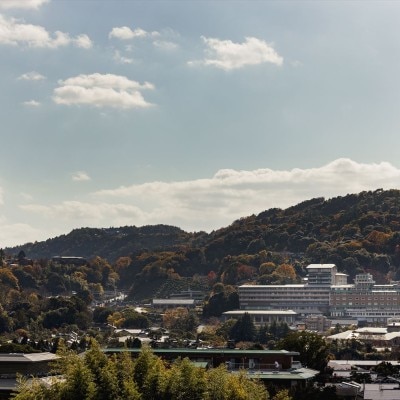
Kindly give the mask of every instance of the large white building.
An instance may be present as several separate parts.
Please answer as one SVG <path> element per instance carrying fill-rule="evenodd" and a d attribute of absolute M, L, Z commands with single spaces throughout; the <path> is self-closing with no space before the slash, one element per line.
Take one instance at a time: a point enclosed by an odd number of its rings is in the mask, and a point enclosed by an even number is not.
<path fill-rule="evenodd" d="M 367 273 L 356 275 L 354 284 L 347 284 L 347 274 L 338 273 L 335 264 L 312 264 L 307 267 L 308 274 L 305 284 L 280 285 L 243 285 L 239 287 L 240 309 L 245 310 L 292 310 L 301 314 L 316 314 L 324 313 L 339 317 L 351 317 L 370 322 L 383 322 L 392 317 L 400 317 L 400 282 L 395 282 L 385 285 L 377 285 L 371 274 Z"/>
<path fill-rule="evenodd" d="M 310 264 L 307 268 L 308 276 L 307 283 L 303 284 L 269 285 L 243 285 L 239 287 L 239 292 L 240 308 L 244 310 L 271 309 L 288 310 L 292 310 L 298 313 L 311 314 L 324 312 L 328 312 L 330 303 L 330 292 L 333 285 L 341 284 L 347 281 L 347 275 L 343 274 L 338 274 L 337 267 L 333 264 Z"/>

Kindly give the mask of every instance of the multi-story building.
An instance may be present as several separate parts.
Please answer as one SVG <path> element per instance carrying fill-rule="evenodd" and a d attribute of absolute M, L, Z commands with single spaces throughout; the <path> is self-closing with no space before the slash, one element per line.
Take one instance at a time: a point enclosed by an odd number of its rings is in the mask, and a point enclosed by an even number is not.
<path fill-rule="evenodd" d="M 371 322 L 385 322 L 388 318 L 400 315 L 400 285 L 395 283 L 384 285 L 376 285 L 371 274 L 357 274 L 353 285 L 336 285 L 331 287 L 330 310 L 331 315 L 336 316 L 356 316 L 360 319 L 364 319 Z"/>
<path fill-rule="evenodd" d="M 337 267 L 333 264 L 312 264 L 307 267 L 308 276 L 307 283 L 301 284 L 271 285 L 243 285 L 239 287 L 239 292 L 240 308 L 245 310 L 268 309 L 292 310 L 298 313 L 309 314 L 328 312 L 331 286 L 336 284 L 338 280 L 343 283 L 343 274 L 337 274 Z"/>
<path fill-rule="evenodd" d="M 347 284 L 347 275 L 338 273 L 335 264 L 312 264 L 307 267 L 308 275 L 306 283 L 293 285 L 243 285 L 239 287 L 240 308 L 244 310 L 264 310 L 268 309 L 281 310 L 291 310 L 303 314 L 317 314 L 325 313 L 337 317 L 347 316 L 371 322 L 385 322 L 388 318 L 400 316 L 400 283 L 396 282 L 385 285 L 377 285 L 371 274 L 367 273 L 357 275 L 353 284 Z"/>

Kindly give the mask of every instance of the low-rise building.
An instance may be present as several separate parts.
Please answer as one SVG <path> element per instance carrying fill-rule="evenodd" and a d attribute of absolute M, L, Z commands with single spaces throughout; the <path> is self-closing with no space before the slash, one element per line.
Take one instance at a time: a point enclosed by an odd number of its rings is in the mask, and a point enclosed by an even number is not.
<path fill-rule="evenodd" d="M 246 312 L 251 317 L 254 324 L 258 326 L 263 325 L 268 325 L 274 322 L 281 323 L 279 322 L 284 322 L 291 326 L 296 320 L 297 313 L 291 310 L 233 310 L 222 313 L 222 317 L 225 321 L 229 319 L 237 319 L 243 316 Z"/>
<path fill-rule="evenodd" d="M 331 322 L 326 316 L 320 315 L 310 315 L 306 317 L 305 322 L 306 329 L 310 331 L 320 332 L 324 332 L 328 330 L 331 326 Z"/>
<path fill-rule="evenodd" d="M 20 353 L 14 353 L 10 354 L 6 353 L 0 353 L 0 397 L 5 399 L 10 398 L 11 394 L 17 387 L 17 374 L 27 378 L 34 377 L 40 377 L 48 375 L 51 370 L 51 363 L 59 357 L 53 353 L 45 352 L 42 353 L 32 353 L 28 354 Z"/>
<path fill-rule="evenodd" d="M 288 386 L 292 386 L 313 380 L 319 371 L 303 367 L 293 359 L 299 356 L 298 352 L 287 351 L 283 350 L 246 350 L 222 348 L 218 348 L 192 349 L 188 348 L 176 349 L 156 349 L 152 352 L 159 357 L 168 361 L 173 361 L 179 358 L 188 358 L 195 364 L 206 368 L 210 367 L 214 368 L 224 364 L 231 373 L 238 373 L 245 370 L 248 376 L 255 379 L 259 379 L 265 382 L 285 384 Z M 124 351 L 129 352 L 133 357 L 137 357 L 140 353 L 141 349 L 123 349 L 119 348 L 113 349 L 108 348 L 103 350 L 106 354 L 112 354 Z"/>
<path fill-rule="evenodd" d="M 364 343 L 368 343 L 375 347 L 386 348 L 391 348 L 400 345 L 400 332 L 388 332 L 387 328 L 369 327 L 365 327 L 363 328 L 359 328 L 355 330 L 349 330 L 337 334 L 331 335 L 326 338 L 329 341 L 337 340 L 342 341 L 346 341 L 350 340 L 355 339 Z"/>
<path fill-rule="evenodd" d="M 152 300 L 152 305 L 155 310 L 159 311 L 163 311 L 167 309 L 180 307 L 184 307 L 190 309 L 194 309 L 196 306 L 196 300 L 192 299 L 169 299 L 171 298 L 165 299 L 160 298 L 156 299 L 156 298 Z"/>

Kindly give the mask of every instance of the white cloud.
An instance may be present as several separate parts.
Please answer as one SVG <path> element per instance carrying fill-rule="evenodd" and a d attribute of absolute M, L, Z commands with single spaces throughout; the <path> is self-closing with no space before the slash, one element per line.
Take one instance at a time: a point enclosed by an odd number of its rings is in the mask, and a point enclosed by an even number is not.
<path fill-rule="evenodd" d="M 122 26 L 124 27 L 114 27 L 109 34 L 109 38 L 116 38 L 122 40 L 128 40 L 136 38 L 155 37 L 159 36 L 159 32 L 155 31 L 151 32 L 148 32 L 140 28 L 137 28 L 134 30 L 126 26 Z"/>
<path fill-rule="evenodd" d="M 145 108 L 153 105 L 144 99 L 141 90 L 154 89 L 154 86 L 150 83 L 146 82 L 142 84 L 119 75 L 93 73 L 95 74 L 87 75 L 82 74 L 59 82 L 59 87 L 54 90 L 53 100 L 58 104 L 70 105 L 77 104 L 81 104 L 92 105 L 96 107 L 109 107 L 126 109 L 131 108 Z"/>
<path fill-rule="evenodd" d="M 34 204 L 24 205 L 20 205 L 20 209 L 25 211 L 39 214 L 46 218 L 51 219 L 56 218 L 59 220 L 70 222 L 80 226 L 108 226 L 111 220 L 113 225 L 126 224 L 126 220 L 132 223 L 136 220 L 145 220 L 143 213 L 139 208 L 132 205 L 122 204 L 94 203 L 90 202 L 66 201 L 60 204 L 54 205 L 38 205 Z"/>
<path fill-rule="evenodd" d="M 72 44 L 78 47 L 87 48 L 91 46 L 90 38 L 86 35 L 80 35 L 76 37 L 72 37 L 67 33 L 56 31 L 52 34 L 47 31 L 44 27 L 25 23 L 12 18 L 7 18 L 0 14 L 0 44 L 11 45 L 23 45 L 35 48 L 47 48 L 54 49 Z"/>
<path fill-rule="evenodd" d="M 50 2 L 50 0 L 1 0 L 0 3 L 0 9 L 37 9 L 44 4 Z"/>
<path fill-rule="evenodd" d="M 207 47 L 206 50 L 206 58 L 201 61 L 190 61 L 189 65 L 201 64 L 227 70 L 238 69 L 246 66 L 267 63 L 271 63 L 279 66 L 283 64 L 283 59 L 275 50 L 272 46 L 263 40 L 253 37 L 246 37 L 244 43 L 235 43 L 230 40 L 222 40 L 214 38 L 210 38 L 202 37 L 203 40 Z"/>
<path fill-rule="evenodd" d="M 93 44 L 91 40 L 88 35 L 84 34 L 80 34 L 82 35 L 78 35 L 74 40 L 73 38 L 73 42 L 77 47 L 81 48 L 86 49 L 92 48 Z"/>
<path fill-rule="evenodd" d="M 30 107 L 38 107 L 42 104 L 41 103 L 35 100 L 28 100 L 30 101 L 26 101 L 22 103 L 24 105 Z"/>
<path fill-rule="evenodd" d="M 90 176 L 85 172 L 83 171 L 78 171 L 72 176 L 72 180 L 75 181 L 87 181 L 91 180 Z"/>
<path fill-rule="evenodd" d="M 124 64 L 129 64 L 133 63 L 133 59 L 122 56 L 118 50 L 116 50 L 114 54 L 114 59 L 117 63 Z"/>
<path fill-rule="evenodd" d="M 46 79 L 46 77 L 34 71 L 30 71 L 32 72 L 25 73 L 18 77 L 18 80 L 24 80 L 33 81 L 37 81 Z"/>
<path fill-rule="evenodd" d="M 67 220 L 79 226 L 86 224 L 93 226 L 113 226 L 131 224 L 139 225 L 163 223 L 179 226 L 187 230 L 211 230 L 230 224 L 233 220 L 274 207 L 285 208 L 314 197 L 331 197 L 368 190 L 396 188 L 400 187 L 400 170 L 388 163 L 370 164 L 358 163 L 348 159 L 339 159 L 333 162 L 318 168 L 283 170 L 261 169 L 250 171 L 240 171 L 229 169 L 220 170 L 210 178 L 179 182 L 153 182 L 116 188 L 111 190 L 104 190 L 93 193 L 92 201 L 66 201 L 60 204 L 42 206 L 33 204 L 20 206 L 23 210 L 39 214 L 55 220 Z"/>

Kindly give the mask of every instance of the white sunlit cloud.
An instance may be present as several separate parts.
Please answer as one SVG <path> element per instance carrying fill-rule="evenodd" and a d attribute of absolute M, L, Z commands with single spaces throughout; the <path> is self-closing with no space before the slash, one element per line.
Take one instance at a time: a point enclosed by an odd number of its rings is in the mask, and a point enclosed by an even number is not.
<path fill-rule="evenodd" d="M 213 177 L 181 182 L 151 182 L 95 192 L 90 201 L 66 201 L 60 204 L 48 205 L 29 204 L 20 206 L 23 210 L 34 213 L 38 213 L 51 219 L 74 221 L 77 225 L 88 224 L 99 227 L 131 224 L 140 225 L 164 223 L 174 225 L 190 231 L 197 230 L 210 230 L 229 225 L 236 219 L 266 210 L 273 207 L 285 208 L 315 197 L 329 198 L 350 193 L 356 193 L 367 190 L 398 188 L 400 184 L 400 170 L 389 163 L 369 164 L 358 163 L 348 159 L 339 159 L 319 168 L 283 170 L 261 169 L 250 171 L 240 171 L 229 169 L 220 170 Z"/>
<path fill-rule="evenodd" d="M 17 46 L 20 45 L 36 48 L 45 48 L 54 49 L 71 45 L 86 49 L 91 47 L 92 43 L 89 37 L 84 34 L 72 37 L 67 33 L 56 31 L 53 33 L 49 33 L 44 27 L 37 25 L 27 24 L 22 21 L 11 18 L 7 18 L 0 14 L 0 44 Z"/>
<path fill-rule="evenodd" d="M 140 91 L 154 89 L 154 86 L 148 82 L 141 84 L 126 77 L 112 74 L 102 74 L 96 73 L 88 75 L 82 74 L 68 79 L 59 81 L 59 87 L 55 89 L 53 99 L 55 103 L 66 105 L 91 105 L 97 107 L 108 107 L 125 109 L 136 108 L 146 108 L 153 105 L 146 101 Z"/>
<path fill-rule="evenodd" d="M 76 46 L 80 48 L 87 49 L 91 48 L 93 45 L 92 41 L 91 40 L 87 34 L 82 34 L 72 39 L 72 41 Z"/>
<path fill-rule="evenodd" d="M 122 40 L 129 40 L 137 38 L 155 37 L 159 36 L 159 32 L 155 31 L 151 32 L 146 31 L 141 28 L 137 28 L 133 30 L 126 26 L 122 26 L 124 27 L 115 27 L 111 30 L 109 34 L 109 39 L 114 38 Z"/>
<path fill-rule="evenodd" d="M 24 106 L 31 107 L 36 108 L 34 107 L 38 107 L 42 104 L 41 103 L 35 100 L 28 100 L 30 101 L 26 101 L 22 103 Z"/>
<path fill-rule="evenodd" d="M 37 9 L 43 5 L 50 2 L 50 0 L 1 0 L 0 3 L 0 9 L 6 9 L 4 10 L 11 9 Z"/>
<path fill-rule="evenodd" d="M 18 80 L 35 81 L 45 80 L 46 79 L 45 76 L 44 76 L 37 72 L 33 71 L 26 73 L 19 76 L 18 79 Z"/>
<path fill-rule="evenodd" d="M 283 64 L 283 59 L 270 44 L 263 40 L 253 37 L 246 37 L 244 43 L 235 43 L 230 40 L 222 40 L 215 38 L 211 38 L 201 37 L 207 47 L 205 51 L 206 59 L 199 61 L 189 61 L 188 65 L 202 65 L 211 66 L 225 70 L 230 70 L 242 68 L 246 66 L 263 64 L 264 63 L 271 63 L 279 66 Z"/>
<path fill-rule="evenodd" d="M 78 171 L 72 176 L 72 180 L 78 182 L 87 181 L 91 180 L 90 176 L 85 172 L 83 171 Z"/>

